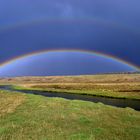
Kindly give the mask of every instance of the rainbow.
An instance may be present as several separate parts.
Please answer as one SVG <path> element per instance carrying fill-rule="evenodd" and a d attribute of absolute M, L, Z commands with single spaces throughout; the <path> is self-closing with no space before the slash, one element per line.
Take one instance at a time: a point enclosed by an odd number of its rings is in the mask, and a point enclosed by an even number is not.
<path fill-rule="evenodd" d="M 19 60 L 23 58 L 28 57 L 35 55 L 37 55 L 50 52 L 79 52 L 91 54 L 101 56 L 108 58 L 113 59 L 117 61 L 125 64 L 131 67 L 133 67 L 137 70 L 140 71 L 140 67 L 128 62 L 116 57 L 111 55 L 105 54 L 99 52 L 93 51 L 84 50 L 80 49 L 58 49 L 46 50 L 47 49 L 43 50 L 37 51 L 30 53 L 20 56 L 16 57 L 5 62 L 0 64 L 0 68 L 1 67 L 5 66 L 17 60 Z"/>
<path fill-rule="evenodd" d="M 66 19 L 60 18 L 45 18 L 33 19 L 26 21 L 20 22 L 16 22 L 18 23 L 2 26 L 0 28 L 0 32 L 4 32 L 6 31 L 13 30 L 29 26 L 37 25 L 47 23 L 45 24 L 50 23 L 56 23 L 56 24 L 60 22 L 61 23 L 77 23 L 81 24 L 79 23 L 91 24 L 95 24 L 102 25 L 114 28 L 117 28 L 122 30 L 126 32 L 130 32 L 137 35 L 138 34 L 140 33 L 137 30 L 133 29 L 130 28 L 125 25 L 121 24 L 122 23 L 107 20 L 97 17 L 84 17 L 82 18 L 76 18 L 78 19 L 70 18 Z"/>

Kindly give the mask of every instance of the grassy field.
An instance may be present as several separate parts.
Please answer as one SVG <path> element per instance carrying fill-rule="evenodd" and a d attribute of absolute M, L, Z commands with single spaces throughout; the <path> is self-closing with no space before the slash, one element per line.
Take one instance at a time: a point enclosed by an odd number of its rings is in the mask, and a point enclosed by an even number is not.
<path fill-rule="evenodd" d="M 19 85 L 13 86 L 13 88 L 21 90 L 23 89 L 26 90 L 33 90 L 46 91 L 59 93 L 61 92 L 66 93 L 70 93 L 86 95 L 100 96 L 105 97 L 118 98 L 135 99 L 140 99 L 140 85 L 135 83 L 131 84 L 130 83 L 120 84 L 91 84 L 83 83 L 85 84 L 77 83 L 56 83 L 52 84 L 48 83 L 49 84 L 33 84 Z"/>
<path fill-rule="evenodd" d="M 26 77 L 4 78 L 0 78 L 0 83 L 11 84 L 32 84 L 49 83 L 97 83 L 116 83 L 140 83 L 140 74 L 103 74 L 101 75 L 89 75 L 73 76 L 50 76 L 44 77 L 46 76 L 40 77 L 36 77 L 38 76 L 33 77 L 29 76 L 30 77 Z"/>
<path fill-rule="evenodd" d="M 57 98 L 49 98 L 41 96 L 35 95 L 30 95 L 19 93 L 4 91 L 0 90 L 0 140 L 139 140 L 140 136 L 140 112 L 134 110 L 129 108 L 125 108 L 127 109 L 113 107 L 101 104 L 102 103 L 95 103 L 82 101 L 72 100 L 74 101 Z"/>
<path fill-rule="evenodd" d="M 105 74 L 107 75 L 102 75 L 72 76 L 60 76 L 40 77 L 26 77 L 6 78 L 1 78 L 0 80 L 0 84 L 3 84 L 14 85 L 14 88 L 19 89 L 38 90 L 42 90 L 52 92 L 61 92 L 70 93 L 81 94 L 99 96 L 117 98 L 119 98 L 140 99 L 140 74 Z"/>

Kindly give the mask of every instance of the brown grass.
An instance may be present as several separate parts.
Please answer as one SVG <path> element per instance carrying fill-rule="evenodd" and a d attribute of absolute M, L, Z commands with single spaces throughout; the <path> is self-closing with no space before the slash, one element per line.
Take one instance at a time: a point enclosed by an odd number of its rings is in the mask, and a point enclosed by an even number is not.
<path fill-rule="evenodd" d="M 14 112 L 16 108 L 24 102 L 25 96 L 20 94 L 10 94 L 5 91 L 1 91 L 0 89 L 0 116 L 2 116 L 8 113 L 10 113 Z"/>
<path fill-rule="evenodd" d="M 133 82 L 138 83 L 136 82 L 140 83 L 140 74 L 108 74 L 104 75 L 91 75 L 75 76 L 52 76 L 44 77 L 46 76 L 38 77 L 24 77 L 8 78 L 0 78 L 0 83 L 13 83 L 17 84 L 20 83 L 24 84 L 39 83 L 128 83 Z"/>
<path fill-rule="evenodd" d="M 71 93 L 88 94 L 92 95 L 112 97 L 140 99 L 140 74 L 105 74 L 103 75 L 93 75 L 73 76 L 58 76 L 38 77 L 25 77 L 5 78 L 1 78 L 0 80 L 0 84 L 7 84 L 19 86 L 26 88 L 40 89 L 43 90 L 57 92 L 67 92 Z"/>

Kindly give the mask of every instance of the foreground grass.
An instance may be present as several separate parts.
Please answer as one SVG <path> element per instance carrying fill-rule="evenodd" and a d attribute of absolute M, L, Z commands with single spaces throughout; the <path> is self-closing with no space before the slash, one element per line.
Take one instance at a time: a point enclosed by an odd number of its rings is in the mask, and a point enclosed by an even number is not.
<path fill-rule="evenodd" d="M 7 112 L 0 111 L 0 139 L 3 140 L 32 140 L 30 139 L 37 140 L 95 140 L 93 139 L 100 140 L 138 140 L 140 136 L 140 113 L 134 110 L 129 108 L 123 109 L 104 105 L 100 103 L 94 103 L 74 100 L 72 101 L 59 98 L 49 98 L 41 96 L 33 95 L 25 95 L 25 94 L 2 91 L 0 91 L 0 103 L 2 100 L 4 104 L 0 109 L 1 110 L 11 107 L 12 112 L 5 111 Z M 14 106 L 15 102 L 18 102 L 18 105 Z M 10 106 L 6 105 L 10 104 Z"/>
<path fill-rule="evenodd" d="M 17 107 L 24 102 L 25 98 L 26 97 L 22 95 L 24 94 L 18 95 L 20 94 L 16 94 L 12 93 L 14 94 L 9 94 L 8 92 L 6 93 L 5 91 L 1 91 L 0 89 L 0 116 L 3 116 L 5 114 L 14 112 Z"/>

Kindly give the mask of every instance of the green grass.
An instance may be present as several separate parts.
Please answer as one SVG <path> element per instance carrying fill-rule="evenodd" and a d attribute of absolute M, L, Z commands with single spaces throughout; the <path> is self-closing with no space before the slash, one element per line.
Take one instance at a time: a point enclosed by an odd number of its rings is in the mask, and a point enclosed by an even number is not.
<path fill-rule="evenodd" d="M 73 100 L 74 101 L 57 98 L 49 98 L 41 96 L 35 95 L 30 95 L 5 91 L 0 91 L 0 102 L 2 106 L 0 109 L 0 136 L 0 140 L 139 140 L 140 136 L 140 112 L 134 110 L 129 108 L 125 108 L 127 109 L 113 107 L 101 104 L 102 103 L 94 103 L 90 102 Z M 1 111 L 2 110 L 9 110 L 9 107 L 11 111 Z"/>

